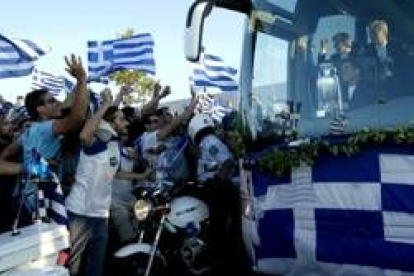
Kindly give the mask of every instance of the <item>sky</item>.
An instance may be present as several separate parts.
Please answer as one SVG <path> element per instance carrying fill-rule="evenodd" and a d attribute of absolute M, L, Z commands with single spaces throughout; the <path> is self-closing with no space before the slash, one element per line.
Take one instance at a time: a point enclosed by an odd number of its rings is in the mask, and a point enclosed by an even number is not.
<path fill-rule="evenodd" d="M 0 33 L 8 38 L 27 39 L 41 42 L 51 47 L 52 51 L 35 63 L 38 69 L 48 71 L 55 74 L 65 74 L 64 56 L 73 53 L 82 57 L 85 67 L 87 67 L 87 48 L 86 44 L 88 40 L 106 40 L 116 38 L 116 34 L 132 27 L 136 33 L 148 32 L 152 34 L 155 42 L 154 52 L 156 64 L 157 77 L 162 84 L 172 86 L 172 93 L 169 98 L 174 99 L 185 98 L 189 96 L 189 88 L 188 79 L 190 72 L 190 67 L 184 57 L 184 34 L 186 15 L 192 1 L 188 0 L 121 0 L 113 1 L 83 0 L 61 1 L 44 0 L 40 1 L 22 0 L 18 1 L 4 1 L 2 5 Z M 241 14 L 221 9 L 215 9 L 206 22 L 204 39 L 203 44 L 208 52 L 221 56 L 227 65 L 239 68 L 242 46 L 243 27 L 245 18 Z M 30 77 L 8 79 L 0 79 L 0 94 L 13 103 L 18 95 L 24 95 L 30 91 Z"/>

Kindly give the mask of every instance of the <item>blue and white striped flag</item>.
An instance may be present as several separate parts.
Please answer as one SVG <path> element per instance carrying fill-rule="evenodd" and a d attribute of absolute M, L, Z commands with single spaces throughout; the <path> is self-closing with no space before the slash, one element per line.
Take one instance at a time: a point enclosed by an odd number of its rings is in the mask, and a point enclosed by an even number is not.
<path fill-rule="evenodd" d="M 212 109 L 210 111 L 210 115 L 213 119 L 215 121 L 221 123 L 223 119 L 225 116 L 233 111 L 232 108 L 223 106 L 218 100 L 215 100 L 213 103 Z"/>
<path fill-rule="evenodd" d="M 224 61 L 220 57 L 210 54 L 202 53 L 199 63 L 194 66 L 192 81 L 196 87 L 216 87 L 225 92 L 236 92 L 238 89 L 238 84 L 236 80 L 237 70 L 224 64 Z"/>
<path fill-rule="evenodd" d="M 335 116 L 331 122 L 330 121 L 329 130 L 331 135 L 340 135 L 344 134 L 346 129 L 348 125 L 348 121 L 345 115 L 343 114 L 339 114 Z"/>
<path fill-rule="evenodd" d="M 31 164 L 29 165 L 28 176 L 30 180 L 36 179 L 40 180 L 37 184 L 38 189 L 39 213 L 41 219 L 48 218 L 55 223 L 68 226 L 67 209 L 66 211 L 64 196 L 59 179 L 56 175 L 50 168 L 47 162 L 40 154 L 33 150 Z"/>
<path fill-rule="evenodd" d="M 38 43 L 28 40 L 12 40 L 0 35 L 0 78 L 9 78 L 26 76 L 30 75 L 34 67 L 34 63 L 37 59 L 45 54 L 50 51 L 50 48 L 44 46 Z"/>
<path fill-rule="evenodd" d="M 201 92 L 199 93 L 198 94 L 198 103 L 196 107 L 196 111 L 197 110 L 201 113 L 209 114 L 215 122 L 221 123 L 222 119 L 228 114 L 232 112 L 232 109 L 221 104 L 219 100 L 214 99 L 214 97 L 206 92 Z"/>
<path fill-rule="evenodd" d="M 11 109 L 10 109 L 7 115 L 8 119 L 9 120 L 11 121 L 13 125 L 17 125 L 22 121 L 26 119 L 30 118 L 27 112 L 27 110 L 25 106 L 15 106 Z"/>
<path fill-rule="evenodd" d="M 313 167 L 302 166 L 293 170 L 289 175 L 273 177 L 253 168 L 252 175 L 252 196 L 251 201 L 254 208 L 251 218 L 256 224 L 248 235 L 256 242 L 249 242 L 256 270 L 267 275 L 287 275 L 298 276 L 303 275 L 338 276 L 342 275 L 365 276 L 414 275 L 414 203 L 412 199 L 414 194 L 414 179 L 413 175 L 414 153 L 412 149 L 395 146 L 376 147 L 372 146 L 353 157 L 333 157 L 327 153 L 322 153 Z"/>
<path fill-rule="evenodd" d="M 108 77 L 92 77 L 88 76 L 87 82 L 88 84 L 93 82 L 98 83 L 104 84 L 105 85 L 109 84 L 110 81 Z"/>
<path fill-rule="evenodd" d="M 35 69 L 32 75 L 32 89 L 46 89 L 52 94 L 56 96 L 63 92 L 66 93 L 71 93 L 74 87 L 74 83 L 67 79 L 63 76 L 57 76 L 52 74 L 48 72 L 42 71 Z"/>
<path fill-rule="evenodd" d="M 12 103 L 8 102 L 4 103 L 6 104 L 0 105 L 0 116 L 8 116 L 9 113 L 10 115 L 10 110 L 14 109 L 14 107 Z"/>
<path fill-rule="evenodd" d="M 197 108 L 195 109 L 201 113 L 210 113 L 208 112 L 212 109 L 214 101 L 214 97 L 206 92 L 204 90 L 203 92 L 199 92 L 197 93 L 198 97 L 198 102 L 196 107 Z"/>
<path fill-rule="evenodd" d="M 114 72 L 122 70 L 135 70 L 150 74 L 155 75 L 155 61 L 153 55 L 154 42 L 151 34 L 147 33 L 135 35 L 130 38 L 104 41 L 88 41 L 88 73 L 91 80 L 98 79 L 104 76 L 107 76 Z"/>
<path fill-rule="evenodd" d="M 99 109 L 102 106 L 103 102 L 101 95 L 95 92 L 91 92 L 90 95 L 89 111 L 90 115 L 92 115 L 96 113 Z"/>

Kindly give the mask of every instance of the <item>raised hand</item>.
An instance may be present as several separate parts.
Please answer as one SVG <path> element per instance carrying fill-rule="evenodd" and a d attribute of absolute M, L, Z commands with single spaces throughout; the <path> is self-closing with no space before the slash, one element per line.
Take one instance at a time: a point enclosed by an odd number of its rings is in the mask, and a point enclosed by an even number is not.
<path fill-rule="evenodd" d="M 101 95 L 103 102 L 104 105 L 111 106 L 113 102 L 113 97 L 110 89 L 104 89 L 101 93 Z"/>
<path fill-rule="evenodd" d="M 191 101 L 190 103 L 185 109 L 184 113 L 183 113 L 186 120 L 188 120 L 192 115 L 198 104 L 199 100 L 199 96 L 197 94 Z"/>
<path fill-rule="evenodd" d="M 171 94 L 171 90 L 170 86 L 165 86 L 160 95 L 160 98 L 164 98 Z"/>
<path fill-rule="evenodd" d="M 192 99 L 196 97 L 197 93 L 193 86 L 191 85 L 190 84 L 190 89 L 191 97 Z"/>
<path fill-rule="evenodd" d="M 160 96 L 160 92 L 162 87 L 161 86 L 158 80 L 156 83 L 155 81 L 153 88 L 153 92 L 154 98 L 159 98 Z"/>
<path fill-rule="evenodd" d="M 86 81 L 86 72 L 82 64 L 81 58 L 80 57 L 76 57 L 73 53 L 70 57 L 70 58 L 67 56 L 65 56 L 65 61 L 67 66 L 66 71 L 71 75 L 77 79 L 77 81 Z"/>

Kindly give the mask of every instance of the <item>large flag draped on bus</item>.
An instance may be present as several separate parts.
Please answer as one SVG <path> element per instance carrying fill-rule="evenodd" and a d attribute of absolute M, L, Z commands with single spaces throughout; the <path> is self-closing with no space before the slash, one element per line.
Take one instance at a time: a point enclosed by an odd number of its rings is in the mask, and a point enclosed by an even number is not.
<path fill-rule="evenodd" d="M 225 92 L 236 92 L 238 89 L 238 84 L 236 80 L 237 70 L 231 67 L 226 65 L 222 59 L 218 56 L 210 54 L 203 52 L 198 63 L 194 65 L 192 80 L 195 87 L 216 87 Z"/>
<path fill-rule="evenodd" d="M 67 79 L 63 76 L 58 76 L 48 72 L 34 69 L 32 76 L 32 85 L 31 85 L 33 89 L 40 89 L 42 88 L 48 90 L 48 92 L 56 96 L 63 92 L 64 93 L 69 93 L 73 91 L 74 85 L 71 81 Z"/>
<path fill-rule="evenodd" d="M 37 59 L 45 54 L 51 50 L 47 47 L 36 42 L 24 39 L 25 40 L 9 39 L 0 34 L 0 78 L 6 78 L 21 77 L 30 75 L 34 67 L 34 63 Z"/>
<path fill-rule="evenodd" d="M 414 200 L 414 153 L 413 148 L 389 145 L 384 149 L 371 146 L 353 157 L 339 156 L 335 157 L 328 154 L 321 154 L 313 167 L 303 165 L 284 176 L 271 176 L 253 168 L 242 173 L 242 190 L 245 194 L 243 225 L 246 244 L 257 270 L 266 274 L 283 275 L 315 275 L 328 276 L 351 275 L 359 276 L 414 275 Z M 252 164 L 261 158 L 259 153 L 245 164 Z"/>
<path fill-rule="evenodd" d="M 151 34 L 147 33 L 135 35 L 129 38 L 103 41 L 88 41 L 88 73 L 91 80 L 96 79 L 98 80 L 109 75 L 114 72 L 124 70 L 137 70 L 148 74 L 155 75 L 155 61 L 153 55 L 154 42 Z"/>

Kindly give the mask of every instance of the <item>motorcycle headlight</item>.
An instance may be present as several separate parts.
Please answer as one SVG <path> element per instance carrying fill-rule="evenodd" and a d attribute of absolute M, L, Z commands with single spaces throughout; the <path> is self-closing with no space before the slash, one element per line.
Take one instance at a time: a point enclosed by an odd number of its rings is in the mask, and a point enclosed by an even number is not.
<path fill-rule="evenodd" d="M 152 204 L 150 202 L 140 199 L 139 201 L 138 199 L 134 205 L 134 214 L 137 220 L 141 221 L 145 220 L 148 216 L 152 208 Z"/>

